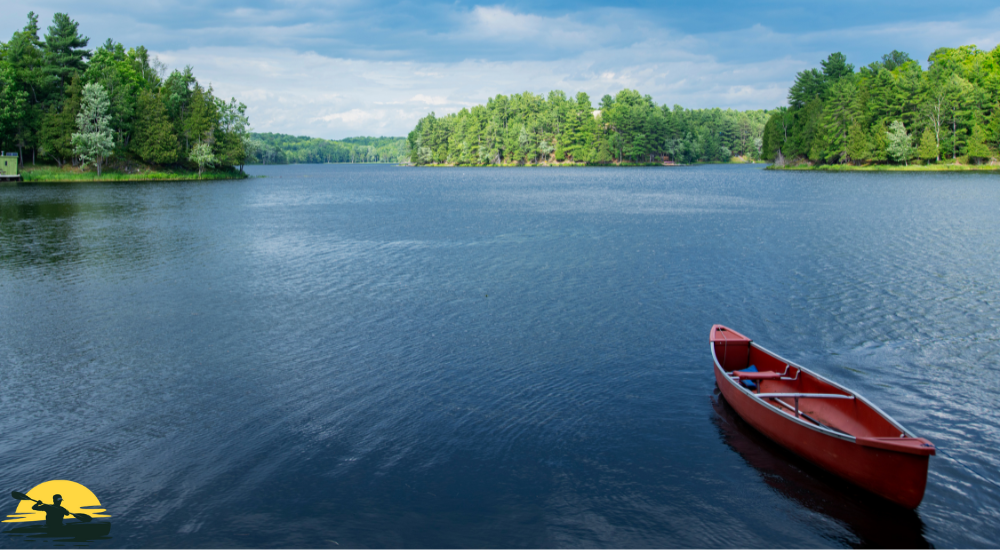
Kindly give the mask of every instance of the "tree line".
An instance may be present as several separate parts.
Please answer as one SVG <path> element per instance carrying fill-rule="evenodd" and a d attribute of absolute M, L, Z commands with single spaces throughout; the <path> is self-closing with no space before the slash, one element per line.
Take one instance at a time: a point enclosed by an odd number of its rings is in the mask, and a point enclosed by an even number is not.
<path fill-rule="evenodd" d="M 860 165 L 886 163 L 907 164 L 915 160 L 922 163 L 963 162 L 983 163 L 996 158 L 1000 137 L 1000 45 L 989 52 L 972 46 L 963 46 L 958 48 L 939 48 L 929 56 L 926 71 L 905 52 L 894 51 L 856 71 L 841 52 L 832 54 L 816 68 L 799 72 L 788 94 L 789 106 L 773 112 L 766 124 L 763 147 L 765 159 L 781 164 L 789 161 L 819 164 L 847 164 Z"/>
<path fill-rule="evenodd" d="M 140 163 L 151 165 L 182 165 L 202 171 L 207 166 L 241 167 L 254 150 L 245 105 L 216 97 L 211 87 L 202 87 L 189 67 L 166 74 L 166 67 L 141 46 L 128 49 L 110 39 L 93 51 L 87 49 L 89 39 L 79 33 L 78 24 L 64 13 L 57 13 L 43 38 L 39 36 L 38 16 L 29 11 L 27 25 L 0 46 L 0 148 L 18 151 L 22 166 L 28 158 L 52 163 L 93 166 L 99 171 L 109 165 L 128 171 Z"/>
<path fill-rule="evenodd" d="M 410 161 L 414 164 L 497 165 L 571 162 L 593 164 L 649 163 L 665 161 L 684 163 L 703 161 L 728 161 L 736 155 L 752 161 L 761 158 L 764 128 L 770 114 L 763 110 L 742 111 L 714 109 L 691 110 L 657 105 L 651 97 L 626 88 L 614 96 L 605 95 L 595 110 L 588 95 L 582 92 L 571 98 L 561 91 L 552 91 L 546 97 L 528 92 L 492 98 L 485 103 L 439 118 L 433 112 L 421 119 L 408 137 Z"/>
<path fill-rule="evenodd" d="M 248 164 L 293 164 L 316 163 L 395 163 L 406 162 L 409 157 L 408 141 L 404 138 L 380 137 L 363 137 L 347 138 L 340 141 L 272 133 L 252 134 L 255 146 Z"/>

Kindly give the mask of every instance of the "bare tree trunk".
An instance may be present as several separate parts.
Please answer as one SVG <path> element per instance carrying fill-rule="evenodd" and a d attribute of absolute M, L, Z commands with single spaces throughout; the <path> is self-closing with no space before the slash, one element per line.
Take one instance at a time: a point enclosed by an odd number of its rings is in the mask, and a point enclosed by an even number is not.
<path fill-rule="evenodd" d="M 953 159 L 957 159 L 957 122 L 953 117 Z"/>

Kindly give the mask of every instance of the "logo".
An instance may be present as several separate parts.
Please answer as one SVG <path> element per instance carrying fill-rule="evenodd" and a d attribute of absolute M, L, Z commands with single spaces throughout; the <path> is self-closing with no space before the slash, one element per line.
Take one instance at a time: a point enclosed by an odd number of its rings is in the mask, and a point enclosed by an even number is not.
<path fill-rule="evenodd" d="M 34 487 L 26 493 L 11 491 L 11 497 L 20 501 L 14 514 L 9 514 L 3 523 L 29 524 L 15 527 L 5 531 L 10 537 L 22 537 L 26 540 L 36 540 L 40 539 L 82 542 L 109 538 L 111 523 L 98 518 L 111 518 L 95 494 L 82 484 L 66 480 L 53 480 L 45 482 Z"/>

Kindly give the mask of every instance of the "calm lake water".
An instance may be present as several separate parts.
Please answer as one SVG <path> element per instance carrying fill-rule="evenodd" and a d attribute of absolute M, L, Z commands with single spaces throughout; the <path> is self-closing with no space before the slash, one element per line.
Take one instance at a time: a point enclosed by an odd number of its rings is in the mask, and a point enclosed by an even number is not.
<path fill-rule="evenodd" d="M 91 488 L 112 515 L 112 539 L 89 543 L 94 547 L 810 547 L 900 546 L 996 547 L 1000 541 L 1000 176 L 979 174 L 816 174 L 763 172 L 758 165 L 656 169 L 418 169 L 376 165 L 250 167 L 254 180 L 204 183 L 30 185 L 0 186 L 0 488 L 24 491 L 48 479 L 70 479 Z M 792 360 L 855 389 L 944 452 L 931 460 L 926 497 L 916 512 L 905 511 L 842 483 L 790 455 L 743 424 L 717 395 L 708 340 L 711 324 L 724 323 Z M 10 536 L 0 535 L 2 546 L 53 545 Z M 0 515 L 12 514 L 18 502 L 8 499 Z"/>

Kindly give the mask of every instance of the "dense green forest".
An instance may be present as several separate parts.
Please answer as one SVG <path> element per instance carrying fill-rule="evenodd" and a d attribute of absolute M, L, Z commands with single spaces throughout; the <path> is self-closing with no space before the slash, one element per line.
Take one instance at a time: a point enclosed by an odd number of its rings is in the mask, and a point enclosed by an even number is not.
<path fill-rule="evenodd" d="M 957 48 L 940 48 L 930 55 L 926 71 L 906 53 L 895 51 L 856 71 L 841 53 L 832 54 L 816 68 L 800 72 L 789 92 L 789 106 L 773 112 L 766 125 L 763 148 L 765 158 L 777 163 L 848 164 L 861 165 L 891 163 L 974 163 L 993 162 L 1000 142 L 1000 45 L 987 53 L 971 45 Z"/>
<path fill-rule="evenodd" d="M 30 11 L 26 26 L 0 47 L 0 148 L 19 151 L 22 164 L 39 162 L 91 166 L 99 172 L 107 165 L 126 172 L 137 170 L 139 164 L 185 166 L 200 171 L 210 166 L 242 167 L 253 148 L 245 105 L 215 97 L 211 87 L 205 88 L 195 78 L 190 67 L 169 73 L 144 47 L 127 48 L 110 40 L 92 51 L 87 49 L 89 38 L 80 35 L 77 23 L 64 13 L 56 13 L 44 37 L 40 37 L 38 17 Z"/>
<path fill-rule="evenodd" d="M 406 162 L 409 156 L 408 141 L 404 138 L 378 137 L 363 137 L 347 138 L 339 141 L 281 134 L 263 133 L 252 135 L 256 145 L 248 163 L 253 164 L 337 163 L 393 163 Z"/>
<path fill-rule="evenodd" d="M 588 95 L 582 92 L 569 99 L 563 91 L 551 91 L 547 97 L 526 92 L 509 96 L 499 95 L 478 106 L 439 118 L 433 113 L 422 119 L 408 136 L 411 162 L 418 165 L 431 164 L 488 165 L 566 162 L 594 164 L 646 163 L 666 161 L 685 163 L 704 161 L 729 161 L 734 155 L 753 161 L 761 156 L 763 130 L 769 115 L 766 111 L 742 111 L 714 109 L 690 110 L 679 107 L 658 106 L 650 97 L 626 88 L 614 96 L 605 95 L 595 110 Z"/>

